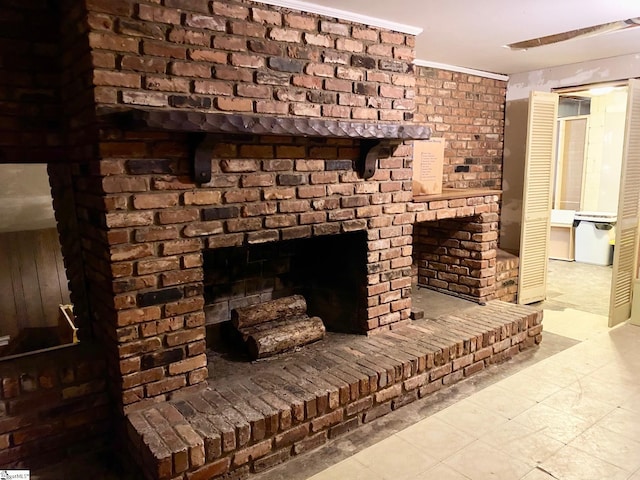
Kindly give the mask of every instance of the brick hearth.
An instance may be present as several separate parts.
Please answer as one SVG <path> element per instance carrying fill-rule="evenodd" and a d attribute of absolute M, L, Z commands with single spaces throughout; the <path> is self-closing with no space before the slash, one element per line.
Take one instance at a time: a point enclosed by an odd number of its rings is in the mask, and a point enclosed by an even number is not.
<path fill-rule="evenodd" d="M 324 340 L 301 350 L 266 361 L 253 362 L 224 359 L 212 353 L 208 360 L 216 372 L 214 380 L 206 387 L 173 395 L 170 401 L 130 413 L 127 418 L 132 450 L 149 479 L 183 478 L 191 480 L 240 477 L 267 469 L 294 456 L 313 450 L 339 435 L 480 371 L 488 365 L 508 359 L 520 351 L 541 341 L 542 312 L 533 308 L 494 301 L 457 314 L 417 321 L 373 337 L 331 334 Z"/>

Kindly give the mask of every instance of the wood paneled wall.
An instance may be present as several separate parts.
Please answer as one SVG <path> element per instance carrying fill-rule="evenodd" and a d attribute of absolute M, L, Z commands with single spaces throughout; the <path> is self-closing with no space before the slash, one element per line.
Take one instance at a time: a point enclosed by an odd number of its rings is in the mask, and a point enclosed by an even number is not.
<path fill-rule="evenodd" d="M 57 230 L 53 229 L 0 233 L 0 336 L 8 335 L 15 336 L 22 328 L 52 326 L 57 325 L 58 311 L 59 304 L 70 302 L 66 277 Z"/>

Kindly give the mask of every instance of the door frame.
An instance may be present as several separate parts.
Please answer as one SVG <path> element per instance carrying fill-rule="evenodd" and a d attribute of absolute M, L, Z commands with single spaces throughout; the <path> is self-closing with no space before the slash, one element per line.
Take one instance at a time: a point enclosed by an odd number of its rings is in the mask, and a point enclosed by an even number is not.
<path fill-rule="evenodd" d="M 577 92 L 604 86 L 628 86 L 628 95 L 630 92 L 631 84 L 635 79 L 628 79 L 623 81 L 611 82 L 604 84 L 596 84 L 584 85 L 577 87 L 569 87 L 554 89 L 551 90 L 552 93 L 560 94 L 572 92 Z M 636 231 L 634 247 L 635 247 L 634 260 L 635 269 L 630 287 L 630 296 L 629 305 L 633 296 L 633 287 L 635 282 L 638 282 L 638 272 L 640 271 L 638 251 L 639 247 L 638 242 L 639 233 Z M 520 228 L 521 234 L 521 247 L 520 254 L 521 262 L 524 255 L 523 250 L 526 246 L 523 242 L 522 238 L 524 234 L 524 220 Z M 545 266 L 544 281 L 545 298 L 546 296 L 546 271 L 548 258 L 544 258 L 544 264 Z M 613 326 L 613 309 L 610 304 L 609 315 L 609 326 Z M 520 284 L 523 278 L 519 276 L 518 303 L 522 303 L 520 296 Z M 612 293 L 609 300 L 613 301 L 614 278 L 613 277 L 614 273 L 612 271 Z M 523 195 L 523 202 L 522 207 L 524 219 L 525 203 L 526 196 Z M 625 175 L 624 162 L 621 173 L 621 182 Z M 555 180 L 550 192 L 550 196 L 553 195 L 555 187 Z M 550 226 L 547 231 L 547 246 L 546 250 L 548 250 L 549 233 Z M 525 157 L 525 180 L 526 182 L 527 160 Z M 627 138 L 625 135 L 625 144 L 624 149 L 627 150 Z M 628 117 L 625 126 L 625 131 L 628 130 Z M 640 312 L 636 312 L 637 317 L 639 318 L 638 322 L 640 323 Z M 614 270 L 616 267 L 616 256 L 614 256 Z M 636 85 L 640 85 L 640 80 L 635 80 Z M 632 316 L 631 306 L 629 306 L 629 312 Z M 548 202 L 553 205 L 551 197 Z M 533 300 L 527 303 L 533 303 L 538 300 Z M 627 108 L 629 108 L 629 98 L 628 100 Z M 640 96 L 640 88 L 638 88 L 639 92 L 637 92 Z M 558 121 L 556 113 L 556 125 Z M 585 175 L 583 173 L 583 185 Z M 528 126 L 526 131 L 530 132 Z M 557 172 L 554 167 L 554 174 Z M 556 149 L 557 147 L 557 138 L 556 140 Z M 640 308 L 640 300 L 638 304 Z"/>

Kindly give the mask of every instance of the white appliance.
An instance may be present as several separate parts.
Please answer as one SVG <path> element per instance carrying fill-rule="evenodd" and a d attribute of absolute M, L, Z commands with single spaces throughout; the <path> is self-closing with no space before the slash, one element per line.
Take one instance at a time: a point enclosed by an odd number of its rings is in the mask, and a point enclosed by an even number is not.
<path fill-rule="evenodd" d="M 575 261 L 585 263 L 600 265 L 611 265 L 613 262 L 613 248 L 611 242 L 613 238 L 613 229 L 618 217 L 615 213 L 601 212 L 576 212 L 575 219 L 578 224 L 575 230 Z"/>

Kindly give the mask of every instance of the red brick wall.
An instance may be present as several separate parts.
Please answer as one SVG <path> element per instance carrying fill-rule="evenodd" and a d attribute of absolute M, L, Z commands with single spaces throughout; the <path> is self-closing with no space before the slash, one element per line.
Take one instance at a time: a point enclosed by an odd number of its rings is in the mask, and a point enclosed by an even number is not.
<path fill-rule="evenodd" d="M 106 443 L 104 434 L 109 430 L 111 409 L 106 394 L 106 369 L 103 351 L 91 343 L 89 315 L 82 258 L 82 245 L 86 240 L 81 237 L 76 214 L 73 175 L 81 175 L 80 164 L 72 164 L 74 158 L 90 159 L 84 128 L 94 107 L 89 83 L 85 80 L 89 69 L 87 43 L 82 41 L 84 11 L 77 2 L 46 2 L 25 0 L 4 2 L 0 15 L 0 105 L 0 162 L 35 162 L 48 164 L 64 259 L 71 288 L 75 312 L 80 322 L 83 343 L 74 347 L 3 361 L 0 367 L 2 390 L 0 398 L 0 466 L 33 468 L 44 463 L 62 460 L 66 456 Z M 71 140 L 75 148 L 67 148 Z"/>
<path fill-rule="evenodd" d="M 68 456 L 106 445 L 109 437 L 111 408 L 106 394 L 104 354 L 94 345 L 80 344 L 73 347 L 24 357 L 10 361 L 3 361 L 0 365 L 1 394 L 0 399 L 0 465 L 11 468 L 20 467 L 32 469 L 40 465 L 61 461 Z"/>
<path fill-rule="evenodd" d="M 516 303 L 517 297 L 519 270 L 519 257 L 502 250 L 498 250 L 496 262 L 496 290 L 495 295 L 497 299 L 508 302 Z"/>
<path fill-rule="evenodd" d="M 95 126 L 95 108 L 91 83 L 91 60 L 86 35 L 85 10 L 81 2 L 67 0 L 59 2 L 60 22 L 57 26 L 60 46 L 59 62 L 61 66 L 59 78 L 60 90 L 60 108 L 56 114 L 64 133 L 64 156 L 58 159 L 43 158 L 47 162 L 55 214 L 75 313 L 80 328 L 80 335 L 87 339 L 91 338 L 91 315 L 86 284 L 85 262 L 80 260 L 85 257 L 84 249 L 91 243 L 85 223 L 90 216 L 86 210 L 87 201 L 78 190 L 79 183 L 75 180 L 90 170 L 90 164 L 96 157 L 97 130 Z M 93 205 L 100 205 L 100 201 L 93 199 Z M 100 192 L 91 192 L 94 196 Z"/>
<path fill-rule="evenodd" d="M 204 336 L 202 249 L 368 229 L 367 311 L 361 330 L 375 330 L 409 318 L 410 305 L 408 296 L 412 225 L 406 211 L 410 197 L 410 147 L 402 146 L 382 157 L 377 175 L 366 183 L 355 173 L 352 160 L 359 154 L 358 141 L 301 142 L 290 138 L 226 138 L 213 153 L 213 181 L 200 188 L 190 179 L 188 136 L 156 132 L 126 132 L 105 128 L 100 132 L 99 161 L 87 166 L 74 181 L 91 303 L 100 321 L 96 328 L 108 351 L 113 390 L 126 406 L 147 398 L 164 398 L 175 390 L 201 382 L 207 377 Z M 223 2 L 168 0 L 162 4 L 128 1 L 86 0 L 96 104 L 183 109 L 377 121 L 410 121 L 414 109 L 413 36 L 243 1 Z"/>
<path fill-rule="evenodd" d="M 472 75 L 425 67 L 416 67 L 416 106 L 415 121 L 429 124 L 432 128 L 434 137 L 442 136 L 446 138 L 443 184 L 444 188 L 486 188 L 501 189 L 504 118 L 504 108 L 507 82 Z"/>
<path fill-rule="evenodd" d="M 59 13 L 52 2 L 42 2 L 34 0 L 3 2 L 0 18 L 0 50 L 2 57 L 0 64 L 0 154 L 0 162 L 48 162 L 49 147 L 58 147 L 63 143 L 62 134 L 63 123 L 59 115 L 59 78 L 60 72 L 58 30 Z"/>
<path fill-rule="evenodd" d="M 207 0 L 166 0 L 162 7 L 155 2 L 88 0 L 90 33 L 89 38 L 93 52 L 95 95 L 97 103 L 210 110 L 300 116 L 399 121 L 412 116 L 415 79 L 413 74 L 414 42 L 413 36 L 245 1 L 211 2 Z"/>
<path fill-rule="evenodd" d="M 145 398 L 165 396 L 171 391 L 200 382 L 207 377 L 204 336 L 202 249 L 251 244 L 363 230 L 367 230 L 368 270 L 366 289 L 367 311 L 361 331 L 383 328 L 408 318 L 410 310 L 409 290 L 410 280 L 412 216 L 405 214 L 409 197 L 409 146 L 400 146 L 380 161 L 380 167 L 373 179 L 364 182 L 353 170 L 353 160 L 358 153 L 357 142 L 346 140 L 315 141 L 282 137 L 246 138 L 232 144 L 226 136 L 215 148 L 212 181 L 199 188 L 189 176 L 188 147 L 185 136 L 166 133 L 142 134 L 111 131 L 104 133 L 114 140 L 101 146 L 106 155 L 100 163 L 100 171 L 110 174 L 91 178 L 90 185 L 106 190 L 104 226 L 111 263 L 94 261 L 90 268 L 103 268 L 102 277 L 112 276 L 111 286 L 105 283 L 103 291 L 114 290 L 115 298 L 105 297 L 100 306 L 100 319 L 111 319 L 109 341 L 118 356 L 114 366 L 122 376 L 125 406 Z"/>
<path fill-rule="evenodd" d="M 414 226 L 414 258 L 417 265 L 417 283 L 442 292 L 467 298 L 477 302 L 484 302 L 496 298 L 496 264 L 499 209 L 498 203 L 499 197 L 494 195 L 475 197 L 428 202 L 428 208 L 416 214 L 417 222 Z"/>
<path fill-rule="evenodd" d="M 367 229 L 366 323 L 362 330 L 383 329 L 409 318 L 412 221 L 423 213 L 410 203 L 411 147 L 403 145 L 382 156 L 375 178 L 364 182 L 345 164 L 332 163 L 356 158 L 359 142 L 242 138 L 234 144 L 222 142 L 214 154 L 214 181 L 200 188 L 189 178 L 188 136 L 159 132 L 136 132 L 96 127 L 95 106 L 152 107 L 377 121 L 411 121 L 418 103 L 418 121 L 429 123 L 448 138 L 445 186 L 499 186 L 503 83 L 428 69 L 419 69 L 417 94 L 413 70 L 414 40 L 412 36 L 245 1 L 165 0 L 162 5 L 154 1 L 112 0 L 63 1 L 59 11 L 25 0 L 2 12 L 0 44 L 13 53 L 0 67 L 0 99 L 12 108 L 0 114 L 0 144 L 4 153 L 26 146 L 65 146 L 60 164 L 50 165 L 55 207 L 74 301 L 85 333 L 91 329 L 106 358 L 110 389 L 120 406 L 165 398 L 172 392 L 207 378 L 204 337 L 202 248 Z M 85 427 L 83 432 L 97 432 L 101 416 L 74 421 L 77 411 L 56 410 L 59 400 L 65 405 L 66 373 L 55 372 L 60 388 L 48 397 L 49 382 L 37 366 L 23 372 L 38 382 L 12 387 L 23 375 L 22 364 L 7 364 L 7 387 L 3 391 L 4 413 L 0 413 L 7 463 L 34 454 L 36 445 L 64 444 L 69 438 L 58 436 L 58 425 Z M 10 403 L 24 395 L 40 406 L 41 398 L 51 398 L 53 412 L 61 412 L 53 428 L 30 431 L 40 439 L 29 448 L 18 447 L 14 434 L 29 417 Z M 103 398 L 100 367 L 87 377 L 79 371 L 71 382 L 81 411 L 94 396 Z M 38 154 L 22 160 L 52 161 L 54 156 Z M 216 218 L 223 211 L 238 215 Z"/>

